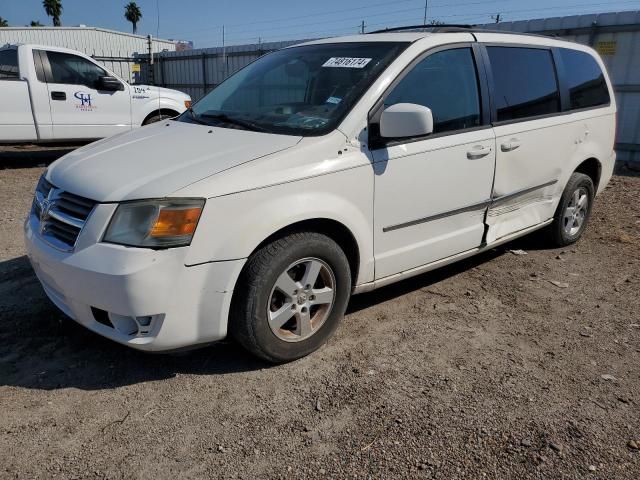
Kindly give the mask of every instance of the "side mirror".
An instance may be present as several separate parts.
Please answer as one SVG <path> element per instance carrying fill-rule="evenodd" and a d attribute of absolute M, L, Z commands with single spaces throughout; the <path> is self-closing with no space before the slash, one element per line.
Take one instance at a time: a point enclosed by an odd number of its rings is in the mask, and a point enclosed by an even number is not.
<path fill-rule="evenodd" d="M 117 79 L 113 77 L 109 76 L 103 76 L 98 79 L 97 84 L 97 89 L 105 91 L 120 91 L 124 90 L 124 85 Z"/>
<path fill-rule="evenodd" d="M 434 128 L 433 121 L 433 116 L 431 110 L 427 107 L 420 105 L 408 103 L 399 103 L 389 107 L 382 112 L 380 120 L 380 135 L 384 138 L 400 138 L 424 136 L 432 133 Z"/>

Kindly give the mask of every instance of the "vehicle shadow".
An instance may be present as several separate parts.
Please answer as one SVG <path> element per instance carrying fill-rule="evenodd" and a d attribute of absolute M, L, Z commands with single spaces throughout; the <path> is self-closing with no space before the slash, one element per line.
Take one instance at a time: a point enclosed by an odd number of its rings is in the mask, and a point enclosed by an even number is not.
<path fill-rule="evenodd" d="M 37 146 L 33 145 L 0 145 L 0 169 L 14 169 L 43 167 L 48 165 L 61 157 L 85 144 L 86 142 L 81 144 L 47 145 L 41 145 Z"/>
<path fill-rule="evenodd" d="M 538 231 L 495 248 L 489 249 L 479 254 L 443 267 L 407 279 L 370 292 L 364 293 L 351 298 L 346 314 L 354 313 L 380 303 L 395 299 L 414 291 L 428 287 L 482 265 L 513 250 L 535 251 L 552 250 L 556 248 L 548 242 L 544 231 Z"/>
<path fill-rule="evenodd" d="M 49 390 L 72 387 L 87 390 L 99 390 L 174 377 L 178 373 L 206 375 L 223 374 L 269 368 L 268 364 L 258 361 L 232 342 L 223 342 L 209 347 L 173 355 L 143 353 L 117 344 L 87 330 L 64 315 L 49 301 L 41 287 L 27 259 L 23 256 L 0 263 L 0 385 L 16 386 L 31 389 Z"/>
<path fill-rule="evenodd" d="M 22 256 L 0 263 L 0 384 L 31 389 L 51 390 L 71 387 L 86 390 L 98 390 L 170 378 L 178 374 L 221 375 L 270 368 L 270 364 L 257 360 L 233 342 L 222 342 L 208 347 L 179 354 L 152 354 L 139 352 L 115 343 L 85 329 L 61 313 L 46 297 L 26 257 Z M 443 268 L 352 298 L 347 311 L 348 315 L 434 284 L 478 266 L 516 248 L 541 249 L 541 241 L 534 239 L 525 239 L 500 247 Z"/>

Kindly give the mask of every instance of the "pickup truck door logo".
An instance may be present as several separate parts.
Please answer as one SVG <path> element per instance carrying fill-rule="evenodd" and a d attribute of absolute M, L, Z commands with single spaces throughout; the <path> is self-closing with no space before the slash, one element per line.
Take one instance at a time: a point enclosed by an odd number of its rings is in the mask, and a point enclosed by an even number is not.
<path fill-rule="evenodd" d="M 91 94 L 79 91 L 74 93 L 74 97 L 80 101 L 80 103 L 76 104 L 76 108 L 82 111 L 93 111 L 95 107 L 92 104 L 92 99 Z"/>

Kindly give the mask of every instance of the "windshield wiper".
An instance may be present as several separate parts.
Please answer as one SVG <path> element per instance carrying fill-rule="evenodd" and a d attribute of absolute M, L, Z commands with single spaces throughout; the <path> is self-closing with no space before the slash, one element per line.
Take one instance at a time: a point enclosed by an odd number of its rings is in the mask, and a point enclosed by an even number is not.
<path fill-rule="evenodd" d="M 211 118 L 216 120 L 220 120 L 221 122 L 239 126 L 246 129 L 251 131 L 262 132 L 269 132 L 269 130 L 250 121 L 240 119 L 232 117 L 222 113 L 212 114 L 204 113 L 199 116 L 205 118 Z"/>
<path fill-rule="evenodd" d="M 198 118 L 198 115 L 194 112 L 192 108 L 191 107 L 187 109 L 187 110 L 191 118 L 197 123 L 203 125 L 209 125 L 205 122 L 204 122 Z"/>

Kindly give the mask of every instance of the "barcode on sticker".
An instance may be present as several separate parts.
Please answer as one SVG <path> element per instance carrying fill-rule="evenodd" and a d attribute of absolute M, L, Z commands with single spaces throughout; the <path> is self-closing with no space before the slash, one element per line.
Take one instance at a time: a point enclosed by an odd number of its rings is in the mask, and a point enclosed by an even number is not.
<path fill-rule="evenodd" d="M 356 68 L 360 69 L 365 67 L 372 59 L 370 58 L 364 58 L 342 57 L 332 57 L 325 62 L 321 67 L 344 68 Z"/>

